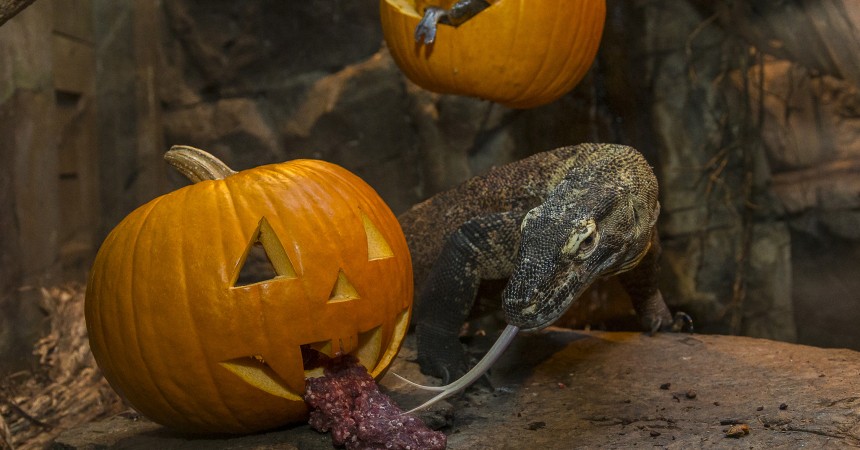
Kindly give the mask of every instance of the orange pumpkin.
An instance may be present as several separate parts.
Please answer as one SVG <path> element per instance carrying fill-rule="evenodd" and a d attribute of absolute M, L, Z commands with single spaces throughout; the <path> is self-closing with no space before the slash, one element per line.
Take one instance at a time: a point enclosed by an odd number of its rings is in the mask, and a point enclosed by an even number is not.
<path fill-rule="evenodd" d="M 419 0 L 416 8 L 416 0 L 380 0 L 381 21 L 386 43 L 395 61 L 408 78 L 423 88 L 440 93 L 467 95 L 492 100 L 513 108 L 530 108 L 553 101 L 569 91 L 581 80 L 591 65 L 598 49 L 604 25 L 606 9 L 605 0 L 499 0 L 457 28 L 439 24 L 434 44 L 428 45 L 415 43 L 414 33 L 426 5 L 451 6 L 452 0 Z"/>
<path fill-rule="evenodd" d="M 169 159 L 196 183 L 150 201 L 127 216 L 107 237 L 94 261 L 86 297 L 86 318 L 92 350 L 109 383 L 143 414 L 164 425 L 190 432 L 249 433 L 307 419 L 303 395 L 306 378 L 323 374 L 315 363 L 324 355 L 354 354 L 375 378 L 381 376 L 398 351 L 407 328 L 412 304 L 412 266 L 405 239 L 394 215 L 371 187 L 343 168 L 323 161 L 301 160 L 259 167 L 235 173 L 209 154 L 189 147 L 173 148 Z M 255 246 L 266 253 L 273 272 L 271 279 L 243 281 L 239 276 Z"/>

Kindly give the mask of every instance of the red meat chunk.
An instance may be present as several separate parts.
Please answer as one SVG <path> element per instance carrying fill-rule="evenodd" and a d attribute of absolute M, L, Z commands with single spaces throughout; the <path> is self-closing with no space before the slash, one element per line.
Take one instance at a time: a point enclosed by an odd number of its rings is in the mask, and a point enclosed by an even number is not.
<path fill-rule="evenodd" d="M 347 450 L 384 449 L 406 450 L 442 449 L 446 447 L 447 439 L 444 433 L 430 430 L 422 421 L 410 415 L 403 415 L 401 409 L 386 395 L 380 392 L 375 381 L 354 357 L 345 356 L 332 360 L 325 370 L 325 376 L 307 379 L 305 399 L 311 409 L 309 421 L 311 427 L 321 432 L 330 432 L 335 446 L 345 446 Z"/>

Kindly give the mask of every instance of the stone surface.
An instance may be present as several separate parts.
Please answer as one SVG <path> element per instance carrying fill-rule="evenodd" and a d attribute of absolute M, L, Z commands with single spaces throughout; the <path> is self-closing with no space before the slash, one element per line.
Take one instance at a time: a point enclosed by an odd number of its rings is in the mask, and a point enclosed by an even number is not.
<path fill-rule="evenodd" d="M 860 445 L 860 400 L 855 387 L 860 368 L 860 353 L 848 350 L 829 350 L 752 338 L 677 334 L 662 334 L 653 337 L 637 333 L 578 332 L 553 329 L 535 335 L 520 335 L 491 374 L 495 392 L 477 389 L 420 414 L 432 426 L 440 426 L 448 435 L 448 449 L 595 448 L 840 448 Z M 53 449 L 138 448 L 206 449 L 210 448 L 265 449 L 276 448 L 331 449 L 329 436 L 313 432 L 307 425 L 246 437 L 218 438 L 192 438 L 180 436 L 130 413 L 68 431 L 55 440 Z M 412 407 L 432 396 L 415 390 L 388 373 L 382 384 L 402 407 Z M 409 341 L 391 370 L 419 382 L 431 382 L 418 373 Z M 750 433 L 738 438 L 725 437 L 732 424 L 748 424 Z M 484 337 L 477 345 L 489 345 Z"/>

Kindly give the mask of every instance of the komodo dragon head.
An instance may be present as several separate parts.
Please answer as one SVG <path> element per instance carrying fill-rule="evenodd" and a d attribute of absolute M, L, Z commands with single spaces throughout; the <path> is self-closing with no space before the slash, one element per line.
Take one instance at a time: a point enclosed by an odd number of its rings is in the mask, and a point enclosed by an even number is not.
<path fill-rule="evenodd" d="M 552 191 L 544 203 L 528 212 L 521 224 L 522 233 L 515 269 L 503 294 L 503 306 L 508 323 L 524 330 L 539 330 L 555 322 L 592 282 L 600 278 L 626 271 L 638 264 L 649 248 L 659 210 L 656 178 L 644 159 L 635 151 L 621 151 L 603 154 L 600 158 L 570 170 Z"/>

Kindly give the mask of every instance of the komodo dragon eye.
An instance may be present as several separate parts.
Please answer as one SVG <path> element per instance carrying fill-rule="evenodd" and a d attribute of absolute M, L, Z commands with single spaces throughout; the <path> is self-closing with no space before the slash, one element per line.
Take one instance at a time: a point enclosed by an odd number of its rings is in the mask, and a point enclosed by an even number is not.
<path fill-rule="evenodd" d="M 595 249 L 600 238 L 600 235 L 597 229 L 596 222 L 592 219 L 587 219 L 582 221 L 574 227 L 567 242 L 562 249 L 562 253 L 568 255 L 581 259 L 588 257 Z"/>
<path fill-rule="evenodd" d="M 580 244 L 580 251 L 587 251 L 593 248 L 594 244 L 596 240 L 594 236 L 594 233 L 593 233 L 584 238 Z"/>

